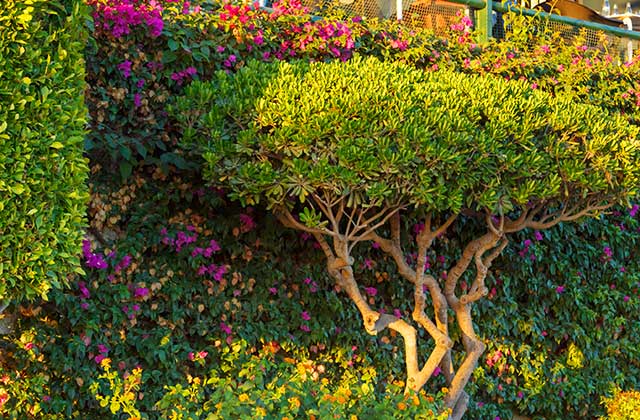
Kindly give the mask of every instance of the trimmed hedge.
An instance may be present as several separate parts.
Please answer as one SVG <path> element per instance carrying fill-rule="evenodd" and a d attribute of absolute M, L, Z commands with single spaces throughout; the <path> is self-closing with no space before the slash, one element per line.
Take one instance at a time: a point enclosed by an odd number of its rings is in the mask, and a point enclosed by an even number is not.
<path fill-rule="evenodd" d="M 84 50 L 86 13 L 81 1 L 21 1 L 7 0 L 0 5 L 0 197 L 0 300 L 45 297 L 49 289 L 66 283 L 67 273 L 81 271 L 78 258 L 88 196 L 85 180 L 89 171 L 82 152 L 87 111 L 84 102 Z"/>

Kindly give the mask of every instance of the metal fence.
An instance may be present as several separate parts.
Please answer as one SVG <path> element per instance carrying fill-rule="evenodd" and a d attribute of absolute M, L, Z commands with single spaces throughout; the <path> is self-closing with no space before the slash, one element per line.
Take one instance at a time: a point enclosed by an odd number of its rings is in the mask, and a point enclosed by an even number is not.
<path fill-rule="evenodd" d="M 558 33 L 569 42 L 579 35 L 585 37 L 588 45 L 600 48 L 604 46 L 610 51 L 617 53 L 622 61 L 630 61 L 639 46 L 640 32 L 605 25 L 514 6 L 489 0 L 317 0 L 302 0 L 303 4 L 313 10 L 321 10 L 328 6 L 342 9 L 349 14 L 372 18 L 391 19 L 401 20 L 406 25 L 432 30 L 438 35 L 444 35 L 461 11 L 471 17 L 480 35 L 480 41 L 485 41 L 490 37 L 501 38 L 508 34 L 509 28 L 504 25 L 504 15 L 510 13 L 521 14 L 540 21 L 540 24 Z"/>

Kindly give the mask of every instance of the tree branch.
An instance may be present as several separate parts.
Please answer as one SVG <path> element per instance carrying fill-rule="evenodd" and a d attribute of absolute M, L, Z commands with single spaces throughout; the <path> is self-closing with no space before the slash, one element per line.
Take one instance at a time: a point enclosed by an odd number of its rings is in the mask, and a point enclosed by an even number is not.
<path fill-rule="evenodd" d="M 331 231 L 325 228 L 321 229 L 317 228 L 312 228 L 305 225 L 296 220 L 290 212 L 284 208 L 280 207 L 275 209 L 274 210 L 274 214 L 279 221 L 285 226 L 291 228 L 297 229 L 309 233 L 314 234 L 327 235 L 332 237 L 337 238 L 341 236 L 338 232 Z"/>

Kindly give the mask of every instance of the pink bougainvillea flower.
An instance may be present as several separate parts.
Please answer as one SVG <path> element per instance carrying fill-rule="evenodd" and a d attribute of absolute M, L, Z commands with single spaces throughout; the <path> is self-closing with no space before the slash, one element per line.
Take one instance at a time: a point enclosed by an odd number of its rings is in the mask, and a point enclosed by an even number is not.
<path fill-rule="evenodd" d="M 117 66 L 118 68 L 121 72 L 124 78 L 129 78 L 131 74 L 132 61 L 126 60 L 125 61 L 121 63 Z"/>
<path fill-rule="evenodd" d="M 220 322 L 220 329 L 225 333 L 228 335 L 232 334 L 232 327 L 228 325 L 223 322 Z"/>

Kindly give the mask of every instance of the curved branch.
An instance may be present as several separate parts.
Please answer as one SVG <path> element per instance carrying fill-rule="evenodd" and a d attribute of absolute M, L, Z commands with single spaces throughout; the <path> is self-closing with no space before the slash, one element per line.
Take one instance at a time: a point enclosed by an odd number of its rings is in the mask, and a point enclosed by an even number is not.
<path fill-rule="evenodd" d="M 290 212 L 286 209 L 279 207 L 281 208 L 274 209 L 274 214 L 279 221 L 285 226 L 291 228 L 297 229 L 309 233 L 314 234 L 327 235 L 338 239 L 341 235 L 337 232 L 331 231 L 327 229 L 312 228 L 305 225 L 296 220 Z"/>
<path fill-rule="evenodd" d="M 380 221 L 372 226 L 363 233 L 355 237 L 352 236 L 358 231 L 360 227 L 357 227 L 351 235 L 347 238 L 353 242 L 350 246 L 350 251 L 356 243 L 368 239 L 368 235 L 372 233 L 377 229 L 384 225 L 388 220 L 405 207 L 401 206 L 398 206 L 396 207 L 386 208 L 380 212 L 379 212 L 373 217 L 366 220 L 362 226 L 363 228 L 367 226 L 369 222 L 378 218 L 382 216 L 385 212 L 389 211 Z"/>

